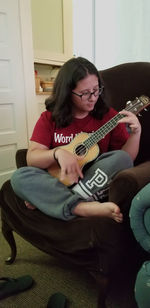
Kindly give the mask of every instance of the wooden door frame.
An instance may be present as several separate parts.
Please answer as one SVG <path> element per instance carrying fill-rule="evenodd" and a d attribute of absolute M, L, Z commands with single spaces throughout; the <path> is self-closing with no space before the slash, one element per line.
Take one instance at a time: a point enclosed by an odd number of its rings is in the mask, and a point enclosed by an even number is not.
<path fill-rule="evenodd" d="M 20 31 L 22 46 L 22 56 L 24 72 L 23 73 L 24 77 L 25 99 L 26 108 L 27 126 L 27 130 L 28 140 L 30 139 L 35 123 L 39 117 L 38 112 L 38 108 L 36 100 L 35 88 L 34 69 L 34 62 L 33 47 L 32 32 L 32 28 L 31 9 L 30 0 L 18 0 L 20 16 Z"/>

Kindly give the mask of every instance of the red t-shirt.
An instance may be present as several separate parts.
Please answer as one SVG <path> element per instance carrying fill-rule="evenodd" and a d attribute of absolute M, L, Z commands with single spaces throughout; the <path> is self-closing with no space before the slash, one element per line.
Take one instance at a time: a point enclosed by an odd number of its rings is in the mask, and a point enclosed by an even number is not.
<path fill-rule="evenodd" d="M 96 119 L 89 115 L 82 119 L 75 118 L 71 124 L 64 128 L 56 128 L 55 122 L 52 121 L 52 116 L 51 112 L 47 111 L 43 112 L 40 117 L 36 124 L 32 135 L 31 140 L 44 145 L 51 149 L 56 147 L 65 145 L 71 142 L 72 140 L 78 133 L 83 132 L 91 133 L 96 131 L 103 125 L 113 118 L 117 113 L 113 108 L 110 108 L 108 112 L 104 115 L 102 120 Z M 110 150 L 120 150 L 127 140 L 129 136 L 125 125 L 120 123 L 108 133 L 98 142 L 97 142 L 100 148 L 100 152 L 102 153 L 106 152 Z M 105 132 L 105 127 L 104 130 Z"/>

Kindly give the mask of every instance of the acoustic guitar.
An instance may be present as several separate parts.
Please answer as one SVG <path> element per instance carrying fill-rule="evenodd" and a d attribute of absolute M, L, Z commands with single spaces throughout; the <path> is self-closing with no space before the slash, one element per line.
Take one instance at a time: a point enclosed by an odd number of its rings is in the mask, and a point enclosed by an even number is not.
<path fill-rule="evenodd" d="M 92 133 L 81 132 L 68 144 L 60 147 L 78 156 L 83 156 L 82 160 L 78 160 L 79 165 L 81 169 L 88 163 L 96 159 L 99 154 L 99 147 L 97 143 L 103 138 L 114 128 L 118 125 L 118 121 L 122 118 L 125 116 L 119 113 L 116 115 L 96 131 Z M 143 95 L 141 96 L 136 98 L 135 100 L 127 102 L 125 110 L 130 111 L 135 114 L 138 114 L 150 104 L 150 100 L 148 96 Z M 60 181 L 60 174 L 61 170 L 60 167 L 57 162 L 55 162 L 48 168 L 48 172 L 53 176 L 59 179 Z M 64 185 L 69 186 L 73 184 L 71 183 L 70 183 L 69 179 L 66 174 L 65 180 L 61 181 Z"/>

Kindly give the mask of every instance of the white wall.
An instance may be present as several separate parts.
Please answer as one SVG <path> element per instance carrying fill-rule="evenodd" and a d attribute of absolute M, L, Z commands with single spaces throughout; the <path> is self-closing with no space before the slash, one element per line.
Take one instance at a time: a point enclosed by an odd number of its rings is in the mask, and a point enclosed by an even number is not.
<path fill-rule="evenodd" d="M 73 47 L 74 55 L 77 56 L 82 56 L 90 60 L 90 61 L 94 61 L 95 53 L 95 34 L 94 30 L 95 26 L 94 24 L 95 16 L 94 18 L 95 12 L 95 0 L 73 0 Z"/>
<path fill-rule="evenodd" d="M 103 69 L 127 62 L 146 61 L 150 62 L 150 20 L 149 16 L 150 8 L 150 0 L 80 0 L 74 0 L 74 49 L 75 55 L 81 55 L 94 62 L 98 69 Z"/>

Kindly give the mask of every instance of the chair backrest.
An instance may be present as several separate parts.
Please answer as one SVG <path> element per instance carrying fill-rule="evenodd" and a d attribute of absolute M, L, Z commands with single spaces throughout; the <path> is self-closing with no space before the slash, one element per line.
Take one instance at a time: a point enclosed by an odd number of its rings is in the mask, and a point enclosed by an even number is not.
<path fill-rule="evenodd" d="M 139 96 L 144 95 L 150 97 L 150 62 L 137 62 L 133 63 L 126 63 L 107 69 L 100 71 L 100 77 L 102 82 L 104 86 L 104 99 L 107 103 L 107 104 L 111 106 L 117 110 L 122 110 L 125 106 L 127 101 L 132 100 Z M 142 132 L 139 153 L 135 162 L 135 165 L 150 159 L 150 140 L 149 136 L 150 126 L 150 107 L 147 112 L 142 111 L 142 115 L 139 119 L 142 126 Z"/>

